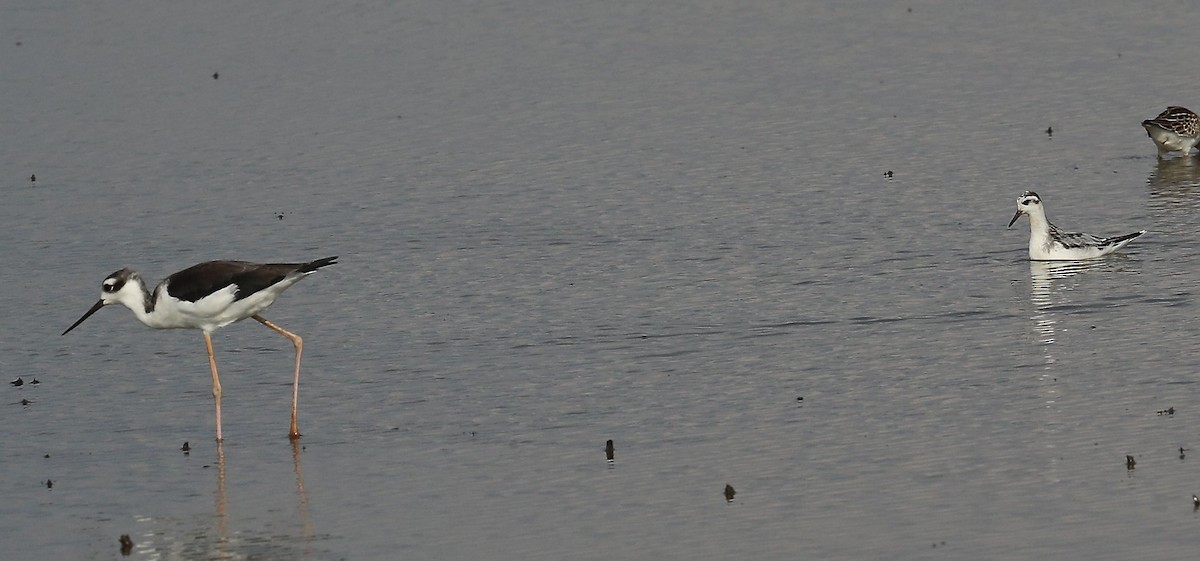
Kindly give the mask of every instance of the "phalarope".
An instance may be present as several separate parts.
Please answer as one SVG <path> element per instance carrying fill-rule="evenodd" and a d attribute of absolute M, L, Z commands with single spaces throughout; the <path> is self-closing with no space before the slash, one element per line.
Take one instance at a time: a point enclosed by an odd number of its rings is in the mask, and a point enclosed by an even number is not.
<path fill-rule="evenodd" d="M 1172 151 L 1180 151 L 1185 157 L 1200 139 L 1200 119 L 1192 110 L 1179 106 L 1170 106 L 1153 119 L 1143 121 L 1142 125 L 1156 145 L 1159 158 Z"/>
<path fill-rule="evenodd" d="M 1040 197 L 1032 191 L 1026 191 L 1017 200 L 1017 210 L 1008 226 L 1011 227 L 1024 213 L 1030 217 L 1030 228 L 1029 256 L 1031 260 L 1079 260 L 1095 258 L 1114 252 L 1136 238 L 1146 233 L 1145 230 L 1120 236 L 1105 238 L 1083 233 L 1066 232 L 1051 224 L 1046 217 Z"/>

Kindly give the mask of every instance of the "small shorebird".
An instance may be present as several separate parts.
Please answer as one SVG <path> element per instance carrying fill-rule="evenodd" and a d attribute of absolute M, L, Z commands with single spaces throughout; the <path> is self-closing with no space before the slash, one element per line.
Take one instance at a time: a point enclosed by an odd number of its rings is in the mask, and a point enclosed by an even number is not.
<path fill-rule="evenodd" d="M 1200 119 L 1192 110 L 1179 106 L 1170 106 L 1154 118 L 1143 121 L 1142 125 L 1156 145 L 1160 159 L 1171 151 L 1180 151 L 1185 157 L 1200 139 Z"/>
<path fill-rule="evenodd" d="M 1136 238 L 1146 233 L 1145 230 L 1120 236 L 1104 238 L 1084 233 L 1065 232 L 1048 222 L 1040 197 L 1032 191 L 1026 191 L 1017 200 L 1017 210 L 1008 226 L 1010 227 L 1024 214 L 1029 216 L 1030 226 L 1029 256 L 1031 260 L 1079 260 L 1095 258 L 1114 252 Z"/>
<path fill-rule="evenodd" d="M 263 264 L 223 260 L 201 263 L 168 276 L 150 292 L 138 273 L 127 268 L 114 272 L 103 281 L 101 299 L 78 320 L 61 334 L 65 335 L 106 305 L 121 304 L 129 308 L 143 324 L 156 329 L 200 329 L 203 333 L 212 376 L 216 415 L 216 441 L 222 442 L 221 407 L 221 389 L 210 334 L 217 329 L 247 318 L 252 318 L 288 338 L 295 347 L 295 368 L 293 384 L 293 399 L 289 437 L 293 439 L 301 437 L 297 427 L 298 385 L 303 344 L 301 337 L 278 326 L 258 314 L 271 305 L 283 291 L 320 268 L 336 263 L 336 256 L 304 263 Z"/>

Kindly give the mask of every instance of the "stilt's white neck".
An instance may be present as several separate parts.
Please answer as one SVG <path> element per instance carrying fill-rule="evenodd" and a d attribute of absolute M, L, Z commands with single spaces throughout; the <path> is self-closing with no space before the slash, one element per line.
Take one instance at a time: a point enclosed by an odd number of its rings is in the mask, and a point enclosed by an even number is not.
<path fill-rule="evenodd" d="M 140 276 L 134 275 L 114 296 L 116 301 L 128 308 L 134 313 L 136 318 L 144 324 L 151 327 L 158 327 L 154 313 L 154 302 L 153 297 Z"/>

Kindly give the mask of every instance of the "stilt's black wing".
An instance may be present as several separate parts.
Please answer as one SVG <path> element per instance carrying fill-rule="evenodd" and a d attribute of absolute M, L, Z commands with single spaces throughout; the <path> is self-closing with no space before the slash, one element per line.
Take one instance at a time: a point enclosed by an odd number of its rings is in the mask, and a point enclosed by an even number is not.
<path fill-rule="evenodd" d="M 337 256 L 333 256 L 305 263 L 283 263 L 261 264 L 251 262 L 222 260 L 202 263 L 176 273 L 167 278 L 164 282 L 170 295 L 184 301 L 195 302 L 204 297 L 232 285 L 237 285 L 236 300 L 243 299 L 283 280 L 289 275 L 310 273 L 322 267 L 336 263 Z"/>
<path fill-rule="evenodd" d="M 155 290 L 156 294 L 165 285 L 170 296 L 183 301 L 195 302 L 232 284 L 237 284 L 239 288 L 239 299 L 243 297 L 243 284 L 237 280 L 261 266 L 257 264 L 243 261 L 222 261 L 212 261 L 198 264 L 173 274 L 166 278 Z M 270 285 L 266 284 L 254 291 Z"/>

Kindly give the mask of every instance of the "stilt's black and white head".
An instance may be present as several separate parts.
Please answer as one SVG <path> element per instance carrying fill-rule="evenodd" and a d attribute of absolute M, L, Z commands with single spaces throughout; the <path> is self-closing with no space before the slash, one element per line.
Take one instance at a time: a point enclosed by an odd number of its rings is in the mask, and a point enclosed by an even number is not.
<path fill-rule="evenodd" d="M 139 275 L 135 271 L 125 268 L 111 274 L 103 280 L 101 287 L 101 297 L 83 316 L 61 334 L 65 335 L 103 307 L 108 305 L 120 303 L 132 309 L 136 305 L 143 305 L 146 297 L 144 284 Z"/>
<path fill-rule="evenodd" d="M 1017 208 L 1016 212 L 1008 225 L 1009 228 L 1019 219 L 1022 214 L 1026 214 L 1037 211 L 1042 213 L 1041 206 L 1041 202 L 1040 198 L 1035 192 L 1029 191 L 1025 191 L 1017 200 Z"/>

